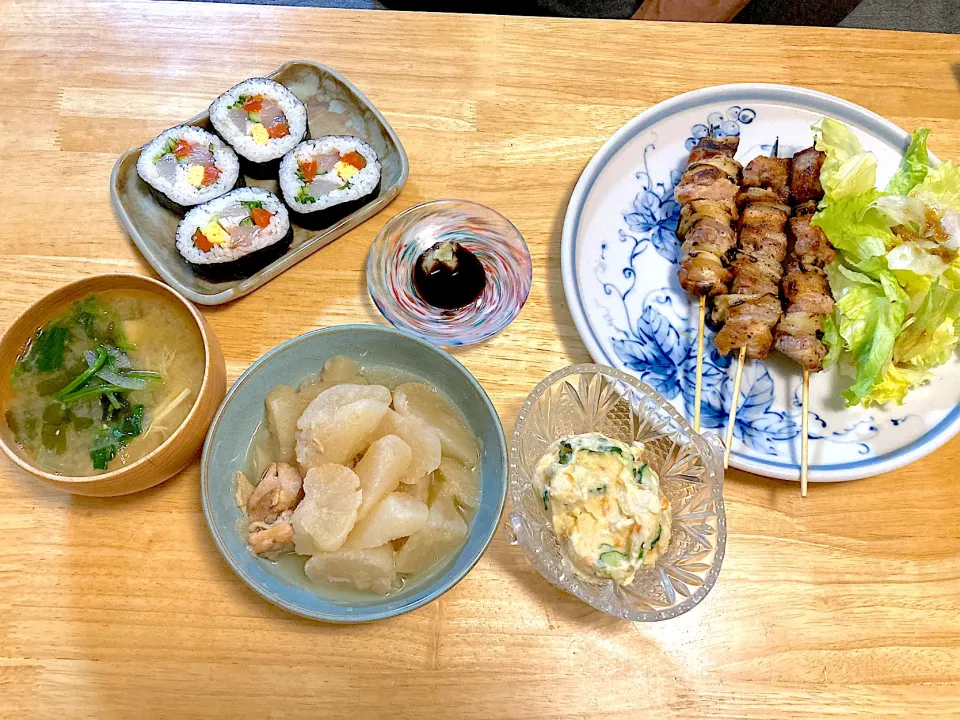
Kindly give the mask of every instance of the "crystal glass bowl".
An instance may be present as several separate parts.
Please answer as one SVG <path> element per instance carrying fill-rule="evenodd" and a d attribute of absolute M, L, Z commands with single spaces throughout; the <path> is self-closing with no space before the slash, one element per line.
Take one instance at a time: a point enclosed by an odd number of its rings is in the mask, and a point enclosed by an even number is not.
<path fill-rule="evenodd" d="M 508 493 L 513 507 L 506 530 L 509 539 L 520 546 L 531 563 L 548 581 L 605 613 L 634 621 L 659 621 L 679 616 L 701 602 L 716 582 L 725 552 L 726 526 L 722 489 L 723 481 L 723 446 L 716 434 L 697 435 L 683 417 L 651 387 L 618 370 L 596 364 L 574 365 L 551 374 L 534 388 L 520 411 L 512 439 Z M 619 587 L 609 580 L 587 582 L 576 575 L 562 556 L 549 516 L 531 482 L 536 464 L 551 444 L 564 436 L 597 431 L 624 442 L 644 442 L 647 460 L 660 476 L 660 487 L 672 506 L 672 536 L 668 549 L 652 567 L 640 569 L 631 585 Z"/>
<path fill-rule="evenodd" d="M 384 317 L 396 327 L 441 346 L 466 345 L 482 341 L 499 332 L 515 318 L 527 299 L 532 281 L 532 267 L 529 252 L 521 234 L 508 219 L 486 206 L 464 200 L 435 200 L 412 207 L 392 218 L 383 228 L 369 251 L 367 266 L 367 282 L 370 295 Z M 443 310 L 426 303 L 414 289 L 413 273 L 416 262 L 425 250 L 444 240 L 454 241 L 475 254 L 483 265 L 487 281 L 482 295 L 473 303 L 455 310 Z"/>

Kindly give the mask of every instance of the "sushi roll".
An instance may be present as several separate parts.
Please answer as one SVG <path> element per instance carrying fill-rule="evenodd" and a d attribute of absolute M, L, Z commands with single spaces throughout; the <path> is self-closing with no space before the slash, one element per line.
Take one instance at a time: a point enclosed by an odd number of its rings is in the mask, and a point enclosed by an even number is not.
<path fill-rule="evenodd" d="M 307 113 L 304 105 L 290 90 L 275 81 L 264 78 L 253 78 L 236 85 L 217 98 L 210 107 L 209 114 L 214 129 L 239 155 L 243 171 L 249 176 L 261 179 L 276 177 L 280 159 L 308 136 Z"/>
<path fill-rule="evenodd" d="M 351 136 L 324 136 L 300 144 L 282 159 L 279 176 L 281 190 L 295 223 L 309 229 L 319 229 L 330 226 L 365 204 L 378 193 L 381 179 L 381 166 L 375 150 L 360 138 Z"/>
<path fill-rule="evenodd" d="M 143 147 L 137 162 L 138 175 L 148 184 L 152 193 L 162 205 L 182 215 L 191 207 L 210 201 L 232 190 L 242 183 L 237 155 L 220 138 L 196 126 L 184 125 L 167 130 Z"/>
<path fill-rule="evenodd" d="M 287 209 L 275 194 L 259 188 L 247 187 L 238 189 L 188 212 L 177 228 L 176 241 L 177 249 L 195 273 L 211 281 L 220 281 L 245 278 L 281 256 L 290 245 L 293 233 Z"/>

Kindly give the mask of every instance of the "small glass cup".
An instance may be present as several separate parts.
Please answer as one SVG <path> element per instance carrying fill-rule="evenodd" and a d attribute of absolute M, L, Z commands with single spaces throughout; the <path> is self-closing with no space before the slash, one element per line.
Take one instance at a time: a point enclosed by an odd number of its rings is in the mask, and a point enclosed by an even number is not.
<path fill-rule="evenodd" d="M 499 332 L 515 319 L 528 297 L 532 280 L 532 266 L 529 252 L 522 236 L 515 226 L 501 214 L 480 204 L 462 200 L 435 200 L 412 207 L 392 218 L 383 228 L 371 247 L 367 264 L 367 282 L 370 295 L 384 317 L 397 328 L 412 333 L 437 345 L 453 346 L 477 343 Z M 444 240 L 454 241 L 475 254 L 483 265 L 486 276 L 485 290 L 476 301 L 456 310 L 440 309 L 425 302 L 414 289 L 413 276 L 415 264 L 425 250 Z"/>
<path fill-rule="evenodd" d="M 679 616 L 701 602 L 717 581 L 725 551 L 726 525 L 723 497 L 723 445 L 712 432 L 700 436 L 672 406 L 649 386 L 616 369 L 600 365 L 584 364 L 565 368 L 548 376 L 533 389 L 520 411 L 512 439 L 508 493 L 513 507 L 505 532 L 512 544 L 519 544 L 528 559 L 548 581 L 607 614 L 635 621 L 659 621 Z M 672 536 L 667 551 L 649 568 L 640 568 L 632 585 L 618 586 L 611 580 L 586 581 L 576 575 L 561 553 L 550 518 L 532 481 L 536 465 L 551 444 L 562 437 L 596 431 L 629 444 L 638 441 L 645 444 L 645 458 L 659 475 L 661 490 L 670 501 L 672 512 Z"/>

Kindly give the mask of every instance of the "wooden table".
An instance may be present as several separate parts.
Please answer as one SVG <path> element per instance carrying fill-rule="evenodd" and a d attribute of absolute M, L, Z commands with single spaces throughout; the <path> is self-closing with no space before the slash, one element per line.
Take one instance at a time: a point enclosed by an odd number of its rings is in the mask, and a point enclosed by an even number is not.
<path fill-rule="evenodd" d="M 214 548 L 201 511 L 197 463 L 159 488 L 106 502 L 48 491 L 4 461 L 0 467 L 0 711 L 3 717 L 498 718 L 626 717 L 629 709 L 677 718 L 892 716 L 957 717 L 960 712 L 960 439 L 907 469 L 856 483 L 814 486 L 802 501 L 796 485 L 730 472 L 726 487 L 730 542 L 719 583 L 704 603 L 678 619 L 650 626 L 613 620 L 551 587 L 499 533 L 475 571 L 441 600 L 400 618 L 359 628 L 320 625 L 285 613 L 258 597 L 235 576 Z M 225 87 L 293 58 L 312 58 L 342 70 L 377 104 L 399 134 L 410 156 L 410 183 L 388 210 L 254 293 L 226 307 L 205 309 L 224 347 L 231 380 L 272 346 L 310 329 L 350 322 L 383 322 L 366 294 L 363 270 L 367 247 L 390 215 L 425 199 L 455 195 L 487 203 L 512 218 L 530 244 L 535 266 L 533 291 L 520 317 L 497 339 L 456 354 L 490 392 L 508 431 L 527 392 L 548 372 L 589 358 L 572 325 L 560 282 L 559 243 L 565 205 L 582 167 L 607 137 L 638 112 L 679 92 L 722 82 L 763 81 L 806 85 L 859 103 L 904 127 L 928 126 L 939 157 L 960 157 L 959 37 L 882 32 L 379 13 L 190 3 L 3 0 L 0 4 L 0 153 L 0 329 L 39 296 L 78 276 L 114 271 L 151 272 L 110 215 L 107 178 L 119 152 L 198 112 Z"/>

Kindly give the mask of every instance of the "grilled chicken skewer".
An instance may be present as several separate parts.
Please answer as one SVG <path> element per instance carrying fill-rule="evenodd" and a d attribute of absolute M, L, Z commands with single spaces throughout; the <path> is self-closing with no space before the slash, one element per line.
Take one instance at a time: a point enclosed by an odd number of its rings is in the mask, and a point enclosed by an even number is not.
<path fill-rule="evenodd" d="M 734 225 L 738 215 L 736 200 L 740 187 L 741 165 L 733 159 L 739 145 L 739 137 L 714 138 L 709 136 L 700 139 L 696 146 L 691 150 L 685 170 L 675 190 L 674 197 L 681 206 L 677 235 L 682 242 L 683 255 L 678 272 L 680 286 L 699 298 L 699 312 L 695 396 L 694 430 L 700 432 L 704 330 L 707 298 L 727 293 L 731 276 L 726 255 L 737 246 Z"/>
<path fill-rule="evenodd" d="M 801 475 L 801 496 L 807 496 L 809 374 L 821 370 L 827 349 L 822 341 L 825 320 L 834 310 L 834 302 L 824 267 L 834 259 L 835 251 L 821 229 L 810 222 L 824 193 L 818 176 L 826 155 L 812 147 L 795 154 L 791 175 L 790 188 L 797 204 L 794 217 L 790 221 L 790 254 L 782 284 L 782 294 L 786 302 L 784 313 L 776 329 L 775 348 L 803 367 Z"/>
<path fill-rule="evenodd" d="M 787 250 L 786 224 L 791 212 L 789 204 L 790 158 L 778 158 L 776 145 L 772 157 L 760 156 L 750 162 L 743 172 L 743 187 L 737 198 L 740 214 L 738 226 L 739 242 L 734 254 L 732 292 L 716 298 L 713 318 L 725 324 L 714 338 L 718 349 L 723 355 L 739 349 L 737 371 L 727 428 L 726 448 L 724 462 L 728 467 L 743 369 L 746 359 L 766 359 L 773 342 L 773 332 L 782 316 L 779 295 L 782 266 Z"/>

